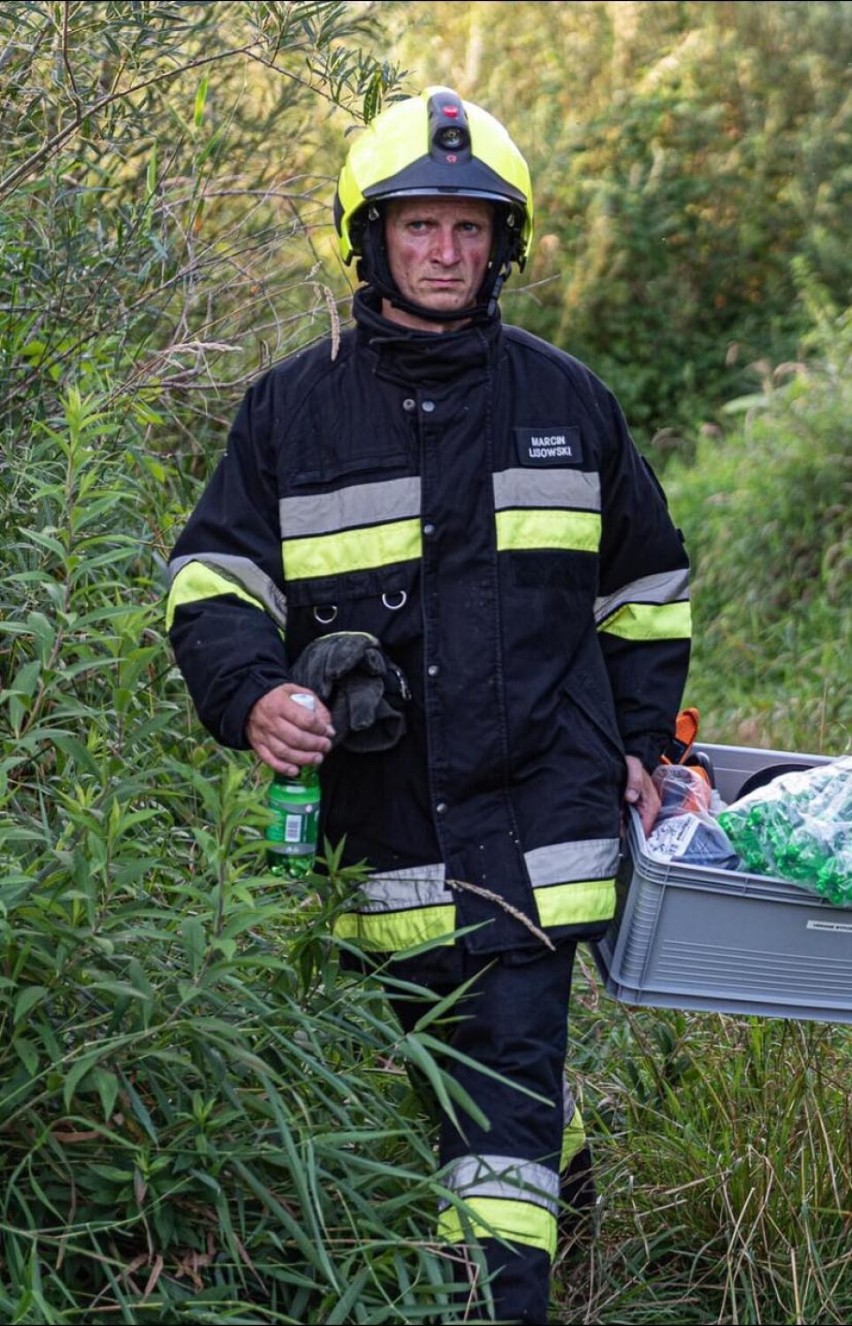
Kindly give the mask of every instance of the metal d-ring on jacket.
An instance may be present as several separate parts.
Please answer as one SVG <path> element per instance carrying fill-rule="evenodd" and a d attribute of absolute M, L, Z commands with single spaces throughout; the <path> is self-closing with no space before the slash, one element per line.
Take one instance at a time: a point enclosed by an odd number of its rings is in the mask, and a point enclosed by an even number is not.
<path fill-rule="evenodd" d="M 334 750 L 322 766 L 323 833 L 334 843 L 346 837 L 344 863 L 368 859 L 375 873 L 339 930 L 367 949 L 395 952 L 427 939 L 448 943 L 459 926 L 471 952 L 538 947 L 541 936 L 592 938 L 612 916 L 625 752 L 653 768 L 673 728 L 686 674 L 690 629 L 686 554 L 658 484 L 632 443 L 616 400 L 599 380 L 571 356 L 500 320 L 439 335 L 409 331 L 383 319 L 367 293 L 355 299 L 356 326 L 342 334 L 336 354 L 328 341 L 299 352 L 270 371 L 247 392 L 229 438 L 227 452 L 174 550 L 168 616 L 173 647 L 203 723 L 226 746 L 246 747 L 245 720 L 255 700 L 288 677 L 289 662 L 315 637 L 330 631 L 370 631 L 407 676 L 411 692 L 405 738 L 378 755 Z"/>

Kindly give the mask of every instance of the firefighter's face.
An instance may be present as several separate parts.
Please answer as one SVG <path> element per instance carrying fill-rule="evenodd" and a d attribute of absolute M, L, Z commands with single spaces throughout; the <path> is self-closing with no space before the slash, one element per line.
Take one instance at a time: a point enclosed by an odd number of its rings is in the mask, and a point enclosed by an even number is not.
<path fill-rule="evenodd" d="M 491 204 L 483 200 L 427 198 L 391 199 L 386 212 L 385 233 L 390 271 L 401 293 L 409 300 L 436 312 L 456 312 L 473 306 L 477 292 L 485 276 L 492 245 L 493 221 Z M 441 325 L 386 304 L 384 311 L 388 318 L 404 325 L 435 332 Z M 458 327 L 458 323 L 448 322 L 446 328 Z"/>

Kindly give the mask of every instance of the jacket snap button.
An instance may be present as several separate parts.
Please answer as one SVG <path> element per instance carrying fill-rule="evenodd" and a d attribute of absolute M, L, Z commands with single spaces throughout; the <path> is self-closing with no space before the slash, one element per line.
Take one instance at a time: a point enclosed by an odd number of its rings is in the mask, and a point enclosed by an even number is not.
<path fill-rule="evenodd" d="M 439 675 L 440 669 L 437 664 L 433 664 L 428 666 L 427 672 L 430 677 L 435 677 Z"/>
<path fill-rule="evenodd" d="M 435 526 L 431 522 L 427 522 L 423 527 L 423 532 L 427 537 L 431 537 L 435 532 Z"/>
<path fill-rule="evenodd" d="M 422 410 L 427 413 L 430 413 L 434 411 L 436 407 L 434 401 L 429 400 L 425 400 L 422 404 Z"/>
<path fill-rule="evenodd" d="M 439 802 L 435 807 L 436 811 L 439 815 L 443 815 L 448 809 L 447 804 L 443 802 Z"/>
<path fill-rule="evenodd" d="M 408 412 L 415 410 L 416 406 L 416 401 L 411 398 L 406 398 L 402 404 L 403 409 Z"/>

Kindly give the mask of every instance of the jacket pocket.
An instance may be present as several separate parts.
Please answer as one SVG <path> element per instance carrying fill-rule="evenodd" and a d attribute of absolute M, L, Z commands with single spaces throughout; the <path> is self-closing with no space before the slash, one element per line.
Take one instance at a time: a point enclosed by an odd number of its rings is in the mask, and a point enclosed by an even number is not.
<path fill-rule="evenodd" d="M 563 687 L 563 693 L 585 727 L 595 733 L 595 743 L 611 763 L 619 778 L 623 776 L 625 768 L 625 751 L 616 718 L 615 707 L 608 680 L 602 666 L 600 672 L 582 663 L 572 670 Z"/>
<path fill-rule="evenodd" d="M 299 490 L 316 485 L 335 483 L 350 476 L 362 478 L 371 473 L 382 480 L 393 474 L 403 475 L 410 472 L 410 456 L 402 449 L 391 452 L 376 449 L 344 457 L 332 456 L 323 458 L 320 464 L 295 470 L 289 476 L 289 485 L 292 490 Z"/>
<path fill-rule="evenodd" d="M 289 609 L 288 637 L 298 650 L 320 635 L 340 631 L 357 631 L 372 634 L 384 645 L 397 645 L 410 642 L 419 629 L 418 587 L 419 565 L 410 565 L 331 576 L 305 582 L 294 582 L 288 586 L 287 594 Z"/>
<path fill-rule="evenodd" d="M 391 611 L 401 600 L 408 598 L 414 578 L 413 568 L 406 566 L 370 570 L 357 571 L 303 581 L 289 582 L 287 589 L 287 600 L 292 607 L 312 608 L 318 605 L 339 605 L 365 599 L 388 599 Z"/>

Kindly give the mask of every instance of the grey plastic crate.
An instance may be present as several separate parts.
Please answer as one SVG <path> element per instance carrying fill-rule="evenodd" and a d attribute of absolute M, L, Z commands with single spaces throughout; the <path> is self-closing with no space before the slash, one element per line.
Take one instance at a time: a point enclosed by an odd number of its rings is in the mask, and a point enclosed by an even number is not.
<path fill-rule="evenodd" d="M 604 938 L 591 946 L 607 992 L 627 1004 L 852 1023 L 852 907 L 837 907 L 800 886 L 782 880 L 740 872 L 655 861 L 644 849 L 644 835 L 634 812 L 628 834 L 628 853 L 618 885 L 618 911 Z M 746 780 L 765 769 L 826 763 L 830 758 L 789 752 L 700 744 L 712 759 L 720 795 L 726 803 L 735 799 Z"/>

